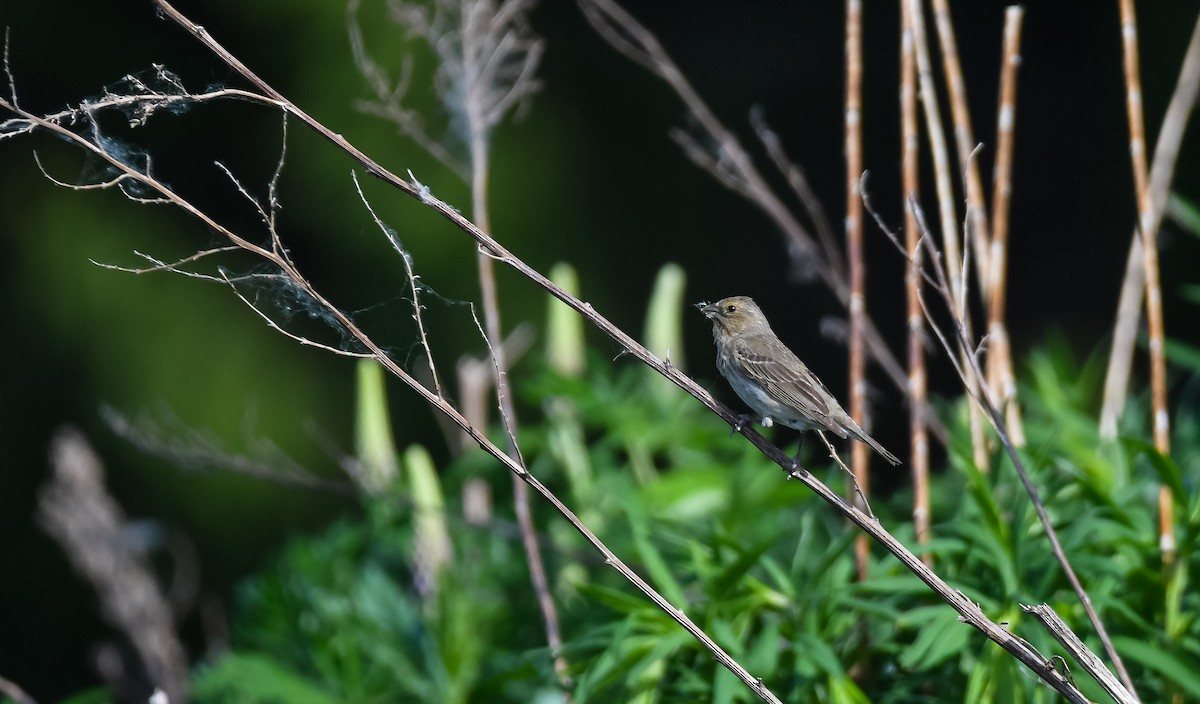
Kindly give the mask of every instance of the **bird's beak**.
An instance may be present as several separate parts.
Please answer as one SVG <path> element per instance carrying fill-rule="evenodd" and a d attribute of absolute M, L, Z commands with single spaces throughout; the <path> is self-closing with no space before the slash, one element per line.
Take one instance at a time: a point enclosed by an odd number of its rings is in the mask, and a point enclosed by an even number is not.
<path fill-rule="evenodd" d="M 701 302 L 694 305 L 704 314 L 706 318 L 711 319 L 718 313 L 719 309 L 716 305 L 717 304 Z"/>

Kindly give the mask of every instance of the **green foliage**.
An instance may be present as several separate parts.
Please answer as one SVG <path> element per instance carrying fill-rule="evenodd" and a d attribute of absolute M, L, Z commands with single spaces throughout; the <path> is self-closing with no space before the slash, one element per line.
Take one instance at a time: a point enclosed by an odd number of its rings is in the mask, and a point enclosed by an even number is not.
<path fill-rule="evenodd" d="M 985 640 L 889 556 L 875 549 L 866 582 L 856 580 L 852 528 L 685 394 L 654 392 L 641 366 L 580 357 L 579 328 L 558 323 L 546 343 L 553 364 L 529 364 L 518 388 L 543 417 L 522 416 L 521 442 L 532 472 L 575 509 L 611 548 L 785 701 L 898 703 L 946 701 L 1051 702 L 1058 698 L 1001 649 Z M 232 651 L 197 671 L 194 684 L 197 702 L 561 701 L 508 499 L 510 477 L 493 461 L 472 452 L 436 471 L 423 450 L 413 447 L 401 460 L 382 452 L 375 460 L 399 464 L 400 480 L 364 499 L 364 514 L 292 543 L 275 563 L 242 589 Z M 1022 392 L 1029 443 L 1021 453 L 1078 574 L 1118 644 L 1145 701 L 1200 697 L 1200 596 L 1188 590 L 1200 524 L 1195 403 L 1177 409 L 1174 459 L 1160 456 L 1147 441 L 1144 403 L 1129 407 L 1121 443 L 1101 444 L 1094 418 L 1101 373 L 1098 357 L 1079 364 L 1064 344 L 1054 341 L 1029 358 Z M 558 516 L 539 501 L 534 506 L 555 601 L 559 607 L 575 702 L 750 702 L 755 697 L 674 622 L 607 567 Z M 927 547 L 939 574 L 1049 658 L 1063 652 L 1018 606 L 1048 602 L 1098 654 L 1104 652 L 1049 548 L 1033 507 L 999 448 L 987 474 L 973 467 L 962 407 L 952 407 L 950 463 L 934 477 L 934 539 Z M 1175 570 L 1164 574 L 1157 546 L 1155 506 L 1159 481 L 1174 487 L 1180 559 Z M 463 486 L 481 478 L 492 484 L 496 517 L 484 526 L 460 520 Z M 912 546 L 907 490 L 872 501 L 883 524 Z M 1073 663 L 1072 676 L 1088 697 L 1105 701 L 1104 693 Z M 834 468 L 816 468 L 838 487 L 845 479 Z"/>

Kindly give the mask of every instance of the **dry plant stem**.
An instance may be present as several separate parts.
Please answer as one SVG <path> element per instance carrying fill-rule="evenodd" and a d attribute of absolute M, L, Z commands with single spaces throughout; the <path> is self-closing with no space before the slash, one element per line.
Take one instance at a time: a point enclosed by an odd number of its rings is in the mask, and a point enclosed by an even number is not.
<path fill-rule="evenodd" d="M 919 291 L 923 282 L 918 268 L 910 263 L 906 270 L 908 369 L 908 394 L 911 400 L 909 420 L 911 443 L 911 469 L 914 487 L 913 510 L 914 533 L 919 545 L 930 541 L 929 443 L 925 414 L 920 410 L 926 408 L 927 390 L 924 319 L 921 309 Z M 916 94 L 916 68 L 910 14 L 901 11 L 902 21 L 900 105 L 902 134 L 902 178 L 905 200 L 917 197 L 919 186 L 919 131 Z M 919 243 L 919 231 L 913 211 L 905 206 L 905 251 L 910 262 L 916 259 Z M 922 560 L 932 565 L 932 555 L 923 551 Z"/>
<path fill-rule="evenodd" d="M 973 397 L 992 425 L 1038 515 L 1039 521 L 1050 543 L 1052 551 L 1079 599 L 1123 682 L 1131 692 L 1135 691 L 1126 669 L 1092 603 L 1069 561 L 1037 490 L 1010 439 L 1004 417 L 984 385 L 977 383 Z M 910 200 L 910 204 L 922 233 L 922 240 L 931 260 L 936 283 L 931 286 L 939 293 L 952 316 L 955 327 L 952 341 L 943 332 L 932 315 L 922 294 L 921 304 L 926 319 L 952 361 L 955 347 L 966 353 L 962 355 L 968 364 L 955 367 L 965 387 L 970 388 L 968 381 L 972 376 L 980 383 L 984 375 L 976 355 L 972 353 L 973 344 L 961 319 L 957 317 L 953 298 L 948 281 L 958 272 L 948 272 L 944 261 L 928 236 L 923 214 L 915 200 Z M 888 236 L 897 242 L 895 235 L 888 232 Z M 876 221 L 887 232 L 877 216 Z M 921 262 L 919 250 L 917 264 Z"/>
<path fill-rule="evenodd" d="M 1021 606 L 1022 610 L 1040 622 L 1062 647 L 1067 650 L 1083 669 L 1093 676 L 1105 691 L 1119 704 L 1136 704 L 1139 700 L 1116 679 L 1103 663 L 1063 621 L 1051 607 L 1045 604 L 1034 606 Z"/>
<path fill-rule="evenodd" d="M 795 258 L 811 257 L 815 272 L 846 309 L 850 307 L 850 288 L 844 270 L 833 265 L 840 257 L 830 238 L 822 238 L 825 247 L 820 247 L 795 216 L 769 186 L 733 133 L 722 124 L 703 101 L 652 33 L 639 23 L 613 0 L 578 0 L 581 9 L 600 35 L 621 53 L 667 83 L 680 99 L 711 148 L 701 146 L 700 141 L 677 130 L 673 135 L 690 159 L 710 172 L 723 185 L 746 198 L 763 211 L 785 235 Z M 869 317 L 864 315 L 865 339 L 868 352 L 882 367 L 898 389 L 905 391 L 907 379 L 904 369 L 886 343 Z M 926 408 L 925 412 L 930 427 L 944 442 L 947 436 L 940 419 Z M 814 213 L 811 219 L 819 221 L 820 213 Z M 820 256 L 823 252 L 825 257 L 823 266 Z"/>
<path fill-rule="evenodd" d="M 17 704 L 36 704 L 36 701 L 31 697 L 17 684 L 5 678 L 0 677 L 0 693 L 11 699 Z"/>
<path fill-rule="evenodd" d="M 461 59 L 471 160 L 470 177 L 474 221 L 483 231 L 491 231 L 488 203 L 489 148 L 488 133 L 503 114 L 502 105 L 519 100 L 522 89 L 520 79 L 510 87 L 510 91 L 498 96 L 491 94 L 498 87 L 495 75 L 502 60 L 499 49 L 511 36 L 497 16 L 507 11 L 521 12 L 519 1 L 507 3 L 496 8 L 487 0 L 462 0 L 460 25 Z M 568 665 L 562 653 L 563 644 L 557 609 L 551 594 L 530 506 L 528 486 L 515 474 L 512 478 L 514 497 L 514 511 L 521 529 L 522 541 L 554 668 L 564 692 L 569 691 Z M 508 378 L 509 365 L 505 354 L 493 260 L 488 254 L 481 250 L 476 254 L 486 333 L 493 363 L 495 388 L 502 423 L 505 430 L 508 456 L 524 466 L 517 439 L 517 417 Z M 526 80 L 537 61 L 534 57 L 531 63 L 522 66 L 521 78 Z M 491 34 L 496 31 L 504 32 L 502 39 Z"/>
<path fill-rule="evenodd" d="M 178 639 L 170 604 L 160 590 L 150 566 L 121 535 L 126 523 L 123 511 L 106 489 L 102 463 L 81 432 L 65 426 L 55 433 L 50 452 L 53 475 L 40 492 L 38 517 L 41 524 L 60 544 L 77 572 L 91 583 L 98 596 L 104 617 L 123 632 L 145 671 L 150 684 L 161 689 L 175 702 L 186 702 L 188 680 L 187 653 Z"/>
<path fill-rule="evenodd" d="M 845 270 L 846 265 L 835 236 L 822 204 L 810 184 L 802 168 L 789 160 L 778 134 L 769 128 L 760 109 L 751 109 L 750 114 L 750 122 L 760 142 L 778 171 L 784 176 L 797 199 L 803 206 L 813 223 L 824 253 L 829 259 L 828 264 L 837 271 Z"/>
<path fill-rule="evenodd" d="M 949 96 L 957 157 L 965 186 L 967 214 L 971 243 L 974 248 L 976 267 L 980 290 L 986 300 L 990 293 L 986 284 L 986 273 L 989 269 L 990 253 L 987 245 L 990 240 L 986 205 L 978 160 L 971 157 L 976 148 L 964 80 L 948 0 L 932 0 L 933 14 L 943 61 L 943 68 Z"/>
<path fill-rule="evenodd" d="M 1165 336 L 1155 223 L 1155 209 L 1149 186 L 1145 152 L 1145 138 L 1137 47 L 1136 18 L 1132 0 L 1119 0 L 1121 14 L 1127 105 L 1130 133 L 1130 145 L 1138 209 L 1138 227 L 1142 238 L 1149 340 L 1148 344 L 1151 375 L 1154 441 L 1156 449 L 1164 455 L 1170 455 L 1170 433 L 1167 400 L 1164 340 Z M 1174 561 L 1176 549 L 1174 530 L 1173 499 L 1170 487 L 1164 483 L 1159 490 L 1159 536 L 1164 565 L 1169 570 Z"/>
<path fill-rule="evenodd" d="M 921 101 L 934 164 L 935 180 L 943 246 L 947 258 L 958 270 L 965 261 L 966 253 L 959 247 L 958 236 L 959 228 L 955 213 L 955 198 L 953 193 L 951 171 L 932 72 L 921 0 L 907 0 L 906 7 L 910 19 L 918 74 L 919 96 Z M 974 461 L 981 471 L 988 471 L 989 460 L 980 412 L 974 404 L 968 404 L 969 419 Z M 966 293 L 966 275 L 950 280 L 950 292 L 955 303 L 955 315 L 970 329 L 970 319 Z M 978 381 L 970 381 L 967 390 L 974 396 L 979 390 L 970 386 Z"/>
<path fill-rule="evenodd" d="M 492 231 L 487 206 L 487 179 L 490 168 L 488 134 L 503 117 L 506 107 L 516 103 L 532 84 L 532 76 L 540 51 L 534 43 L 529 55 L 505 54 L 505 48 L 520 46 L 521 40 L 506 20 L 523 13 L 522 0 L 510 0 L 494 6 L 490 0 L 457 0 L 460 23 L 457 46 L 462 52 L 451 60 L 462 67 L 463 107 L 466 111 L 470 153 L 470 191 L 474 220 L 481 230 Z M 529 488 L 518 476 L 512 476 L 512 498 L 529 571 L 556 674 L 564 692 L 569 692 L 571 684 L 563 652 L 563 639 L 540 548 L 529 505 Z M 509 380 L 509 360 L 505 354 L 495 270 L 490 256 L 481 251 L 476 253 L 487 340 L 490 349 L 496 394 L 510 457 L 524 465 L 517 439 L 517 417 Z M 521 58 L 520 72 L 510 85 L 499 79 L 500 67 L 510 58 Z"/>
<path fill-rule="evenodd" d="M 563 644 L 557 609 L 550 590 L 530 506 L 528 486 L 515 474 L 512 479 L 514 494 L 514 509 L 520 528 L 531 580 L 543 619 L 545 631 L 555 671 L 564 692 L 569 691 L 570 681 L 566 659 L 562 654 Z M 481 249 L 477 254 L 479 278 L 482 294 L 486 332 L 494 363 L 495 385 L 501 417 L 506 433 L 508 455 L 525 466 L 516 440 L 517 418 L 508 379 L 508 365 L 503 343 L 493 259 Z M 472 198 L 475 221 L 481 230 L 488 231 L 490 227 L 487 205 L 487 185 L 488 163 L 486 139 L 480 131 L 472 136 Z"/>
<path fill-rule="evenodd" d="M 580 299 L 570 295 L 469 222 L 451 206 L 433 196 L 421 183 L 410 183 L 380 166 L 350 143 L 289 102 L 220 46 L 210 35 L 163 0 L 155 0 L 162 14 L 188 31 L 247 80 L 272 97 L 274 102 L 367 168 L 371 174 L 420 201 L 469 235 L 478 245 L 576 311 L 638 359 L 682 388 L 730 425 L 741 425 L 740 432 L 760 451 L 879 542 L 974 627 L 1010 653 L 1069 701 L 1083 704 L 1088 701 L 1076 687 L 1052 667 L 1048 660 L 1029 644 L 986 617 L 979 607 L 947 584 L 879 524 L 806 471 L 747 424 L 739 424 L 740 417 L 677 368 L 660 359 Z M 368 348 L 384 367 L 456 424 L 482 448 L 542 495 L 614 568 L 713 653 L 719 662 L 767 701 L 778 701 L 759 680 L 753 678 L 720 648 L 680 610 L 672 606 L 595 537 L 558 498 L 464 418 L 453 406 L 419 383 L 385 353 L 346 316 L 317 293 L 298 273 L 287 259 L 255 245 L 225 229 L 158 182 L 104 153 L 98 146 L 56 124 L 17 108 L 6 100 L 0 99 L 1 107 L 98 155 L 127 177 L 160 192 L 165 200 L 177 205 L 248 250 L 281 267 L 285 275 L 296 275 L 295 283 L 327 310 L 344 329 Z"/>
<path fill-rule="evenodd" d="M 1133 233 L 1120 295 L 1104 389 L 1104 398 L 1100 419 L 1101 439 L 1113 440 L 1117 437 L 1118 421 L 1125 406 L 1129 377 L 1145 285 L 1141 229 L 1135 226 Z M 1160 128 L 1149 178 L 1151 198 L 1154 208 L 1151 232 L 1157 236 L 1185 129 L 1200 92 L 1200 18 L 1197 18 L 1177 81 Z"/>
<path fill-rule="evenodd" d="M 862 203 L 858 187 L 863 167 L 861 131 L 862 53 L 862 0 L 846 0 L 846 83 L 845 110 L 846 207 L 845 228 L 850 293 L 849 316 L 849 409 L 851 417 L 863 428 L 871 427 L 866 418 L 866 400 L 864 323 L 865 307 L 865 269 L 863 249 Z M 858 492 L 865 503 L 870 484 L 869 467 L 869 448 L 863 443 L 850 443 L 854 482 L 847 489 Z M 865 533 L 855 539 L 855 560 L 859 580 L 864 580 L 868 577 L 869 544 Z"/>
<path fill-rule="evenodd" d="M 993 180 L 994 185 L 991 247 L 986 287 L 988 311 L 988 384 L 994 397 L 1005 411 L 1014 446 L 1025 447 L 1025 440 L 1013 375 L 1011 348 L 1005 323 L 1007 249 L 1014 129 L 1017 69 L 1020 63 L 1019 53 L 1023 7 L 1013 6 L 1006 9 L 999 106 L 997 124 L 997 151 Z"/>

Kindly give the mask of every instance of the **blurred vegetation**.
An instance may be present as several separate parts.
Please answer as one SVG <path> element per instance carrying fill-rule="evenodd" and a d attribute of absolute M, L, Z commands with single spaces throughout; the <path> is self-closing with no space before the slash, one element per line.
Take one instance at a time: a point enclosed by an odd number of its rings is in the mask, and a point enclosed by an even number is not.
<path fill-rule="evenodd" d="M 534 473 L 573 505 L 606 542 L 784 700 L 821 702 L 1056 701 L 1057 696 L 966 624 L 895 561 L 877 550 L 868 581 L 856 583 L 851 528 L 801 486 L 791 482 L 718 420 L 683 394 L 645 393 L 648 369 L 562 359 L 563 350 L 582 351 L 570 327 L 550 325 L 546 359 L 526 367 L 525 402 L 546 409 L 542 418 L 524 417 L 522 443 Z M 276 560 L 240 589 L 232 649 L 196 670 L 194 694 L 202 702 L 560 701 L 519 543 L 501 497 L 491 524 L 466 524 L 458 500 L 465 480 L 499 471 L 496 462 L 472 452 L 430 475 L 423 451 L 393 457 L 400 474 L 390 488 L 365 500 L 364 514 L 290 544 Z M 1195 404 L 1180 406 L 1175 425 L 1176 462 L 1157 456 L 1134 420 L 1120 444 L 1101 446 L 1094 414 L 1103 374 L 1100 354 L 1080 363 L 1065 341 L 1056 340 L 1030 355 L 1023 393 L 1031 436 L 1026 459 L 1071 559 L 1147 701 L 1200 697 L 1200 597 L 1184 586 L 1197 577 L 1192 558 L 1200 531 L 1200 445 Z M 561 607 L 576 702 L 753 701 L 753 696 L 680 628 L 602 564 L 556 515 L 537 506 L 555 595 Z M 953 426 L 952 459 L 934 482 L 934 541 L 930 547 L 938 573 L 1048 657 L 1062 652 L 1018 606 L 1047 602 L 1099 653 L 1082 608 L 1061 574 L 1027 497 L 1005 461 L 985 475 L 971 465 L 968 434 L 962 419 Z M 1164 578 L 1155 541 L 1154 497 L 1160 480 L 1177 487 L 1181 563 L 1176 573 Z M 909 496 L 900 491 L 872 502 L 883 523 L 911 544 Z M 1200 365 L 1178 370 L 1190 396 L 1200 389 Z M 450 556 L 432 580 L 423 554 L 447 551 Z M 1078 670 L 1074 681 L 1094 700 L 1106 695 Z M 814 464 L 829 482 L 842 482 L 838 469 Z M 678 324 L 683 308 L 662 309 L 650 307 Z M 1174 590 L 1183 600 L 1173 611 L 1164 595 Z"/>
<path fill-rule="evenodd" d="M 479 452 L 453 457 L 426 408 L 371 369 L 352 365 L 271 334 L 227 292 L 171 276 L 134 277 L 98 269 L 89 260 L 129 264 L 136 249 L 168 260 L 212 243 L 194 223 L 162 209 L 133 206 L 111 193 L 64 191 L 43 179 L 22 140 L 0 141 L 0 297 L 5 320 L 0 528 L 15 576 L 0 580 L 0 670 L 38 695 L 97 679 L 85 654 L 108 633 L 90 593 L 30 519 L 49 435 L 64 420 L 81 423 L 107 459 L 111 489 L 132 516 L 153 516 L 197 541 L 207 596 L 218 602 L 238 582 L 230 651 L 209 656 L 195 669 L 194 698 L 207 702 L 559 701 L 501 469 Z M 523 446 L 532 468 L 618 553 L 779 695 L 794 702 L 1053 701 L 1054 696 L 880 553 L 865 584 L 854 582 L 850 528 L 694 403 L 580 324 L 554 305 L 546 316 L 545 349 L 518 364 Z M 1133 213 L 1113 6 L 1082 14 L 1070 3 L 1030 8 L 1019 107 L 1011 304 L 1030 442 L 1026 458 L 1073 560 L 1147 701 L 1200 700 L 1195 554 L 1200 464 L 1200 350 L 1194 321 L 1200 292 L 1193 280 L 1197 239 L 1163 237 L 1175 441 L 1170 461 L 1147 445 L 1146 399 L 1133 399 L 1119 445 L 1099 446 L 1094 418 L 1107 332 Z M 681 117 L 654 79 L 610 54 L 567 3 L 543 3 L 533 21 L 548 39 L 544 92 L 525 121 L 499 130 L 493 179 L 495 233 L 542 271 L 561 259 L 581 266 L 555 275 L 631 332 L 647 321 L 644 342 L 679 365 L 699 358 L 697 377 L 714 379 L 705 326 L 680 305 L 683 269 L 694 297 L 747 293 L 775 302 L 790 336 L 812 336 L 821 315 L 841 315 L 827 294 L 788 281 L 783 243 L 758 217 L 689 165 L 663 133 Z M 761 103 L 810 174 L 840 173 L 841 6 L 788 3 L 729 11 L 728 3 L 689 4 L 687 11 L 654 1 L 640 6 L 716 110 L 744 130 L 747 106 Z M 578 701 L 750 701 L 749 693 L 671 622 L 608 569 L 557 516 L 535 503 Z M 933 482 L 937 571 L 1046 654 L 1059 652 L 1016 606 L 1046 601 L 1100 651 L 1005 460 L 987 475 L 972 470 L 960 402 L 942 401 L 955 439 Z M 364 90 L 348 56 L 341 3 L 320 2 L 176 2 L 290 97 L 398 172 L 409 168 L 451 204 L 465 203 L 465 187 L 417 150 L 398 146 L 394 130 L 353 109 Z M 232 82 L 229 71 L 138 3 L 11 3 L 0 3 L 0 24 L 12 28 L 11 63 L 23 106 L 54 111 L 161 62 L 194 87 Z M 293 128 L 282 192 L 288 243 L 306 271 L 402 355 L 412 341 L 400 270 L 344 177 L 351 164 L 308 134 Z M 211 165 L 218 158 L 258 188 L 275 167 L 278 116 L 241 103 L 166 116 L 147 133 L 113 127 L 112 135 L 153 155 L 159 174 L 213 206 L 223 222 L 256 222 Z M 131 412 L 160 408 L 236 449 L 269 438 L 307 466 L 334 466 L 340 443 L 357 453 L 359 503 L 220 473 L 183 473 L 111 436 L 95 412 L 101 402 Z M 412 251 L 425 281 L 452 302 L 476 297 L 470 245 L 419 204 L 387 196 L 372 201 Z M 1161 115 L 1192 17 L 1185 6 L 1143 13 L 1146 115 Z M 896 21 L 891 7 L 869 8 L 866 115 L 894 115 Z M 892 340 L 903 335 L 899 262 L 881 240 L 869 240 L 871 308 Z M 966 66 L 994 66 L 1001 3 L 957 3 Z M 431 297 L 433 334 L 446 363 L 482 347 L 463 309 Z M 1176 486 L 1181 568 L 1164 576 L 1154 540 L 1156 482 Z M 34 148 L 54 176 L 86 182 L 95 167 L 57 141 L 39 137 Z M 505 322 L 538 319 L 542 292 L 501 270 Z M 895 134 L 869 121 L 866 150 L 882 194 L 894 180 Z M 875 513 L 909 545 L 909 495 L 902 488 L 874 499 Z M 463 486 L 481 478 L 495 488 L 493 518 L 483 525 L 464 519 Z M 393 67 L 413 43 L 396 38 L 378 2 L 365 30 Z M 814 340 L 804 355 L 836 390 L 839 347 Z M 841 203 L 840 178 L 813 179 L 823 203 Z M 974 99 L 992 98 L 990 68 L 969 76 Z M 413 89 L 414 108 L 437 113 L 434 91 Z M 809 443 L 805 450 L 828 482 L 842 482 Z M 944 367 L 933 383 L 951 400 L 959 394 Z M 1195 198 L 1196 165 L 1184 160 L 1178 173 Z M 90 689 L 69 702 L 109 702 L 109 692 Z M 208 644 L 192 617 L 184 626 L 190 645 Z M 901 423 L 891 423 L 885 445 L 903 448 Z M 1076 670 L 1075 680 L 1092 699 L 1104 697 Z M 906 485 L 903 475 L 878 475 L 877 486 Z M 991 105 L 976 111 L 986 135 Z M 656 275 L 664 293 L 646 301 Z M 893 393 L 879 407 L 901 412 Z M 1109 63 L 1097 71 L 1097 41 Z"/>

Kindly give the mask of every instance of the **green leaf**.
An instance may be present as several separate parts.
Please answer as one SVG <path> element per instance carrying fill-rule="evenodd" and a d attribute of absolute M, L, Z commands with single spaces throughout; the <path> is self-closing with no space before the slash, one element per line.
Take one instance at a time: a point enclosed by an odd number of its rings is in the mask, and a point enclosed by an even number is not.
<path fill-rule="evenodd" d="M 775 673 L 778 667 L 782 640 L 781 631 L 781 619 L 772 615 L 764 617 L 764 625 L 749 648 L 742 663 L 752 674 L 765 679 Z"/>
<path fill-rule="evenodd" d="M 936 617 L 928 621 L 920 630 L 914 643 L 900 654 L 900 665 L 906 669 L 923 670 L 932 668 L 953 656 L 960 654 L 969 639 L 972 629 L 958 620 L 956 613 L 949 608 L 938 607 Z"/>
<path fill-rule="evenodd" d="M 806 663 L 829 676 L 839 678 L 844 675 L 844 670 L 835 652 L 825 641 L 815 635 L 807 633 L 801 633 L 794 639 L 794 647 L 797 653 L 797 666 Z"/>
<path fill-rule="evenodd" d="M 583 318 L 575 311 L 553 296 L 549 296 L 549 311 L 547 311 L 546 356 L 550 368 L 559 374 L 569 377 L 579 376 L 585 370 L 584 335 Z M 568 264 L 559 262 L 550 269 L 550 279 L 562 289 L 575 296 L 579 296 L 579 282 L 577 272 Z"/>
<path fill-rule="evenodd" d="M 1124 437 L 1120 441 L 1139 455 L 1145 456 L 1156 471 L 1160 481 L 1172 489 L 1177 507 L 1181 510 L 1186 511 L 1186 500 L 1189 494 L 1184 487 L 1182 479 L 1182 473 L 1178 465 L 1168 456 L 1163 455 L 1154 445 L 1140 438 Z"/>
<path fill-rule="evenodd" d="M 687 604 L 682 587 L 680 586 L 667 562 L 649 537 L 649 530 L 645 518 L 636 510 L 631 507 L 626 512 L 630 519 L 635 548 L 648 574 L 650 583 L 676 608 L 684 608 Z"/>
<path fill-rule="evenodd" d="M 428 452 L 421 445 L 412 445 L 405 451 L 404 462 L 409 481 L 414 513 L 415 541 L 415 556 L 420 577 L 435 585 L 440 574 L 453 557 L 441 485 L 438 473 Z"/>
<path fill-rule="evenodd" d="M 759 563 L 761 556 L 775 544 L 778 537 L 774 535 L 745 551 L 740 553 L 738 559 L 724 568 L 711 583 L 709 594 L 718 599 L 727 596 L 749 570 Z"/>
<path fill-rule="evenodd" d="M 110 690 L 106 687 L 93 688 L 71 695 L 64 699 L 60 700 L 58 704 L 110 704 L 116 700 Z M 12 700 L 6 697 L 1 700 L 5 704 L 11 704 Z"/>
<path fill-rule="evenodd" d="M 212 666 L 202 668 L 193 680 L 192 687 L 193 700 L 197 702 L 223 702 L 234 704 L 334 704 L 342 699 L 325 691 L 299 674 L 266 656 L 250 653 L 240 653 L 235 651 L 227 654 Z"/>
<path fill-rule="evenodd" d="M 378 494 L 394 482 L 398 474 L 397 454 L 392 434 L 382 367 L 375 360 L 363 359 L 357 363 L 356 449 L 361 470 L 354 478 L 368 494 Z"/>
<path fill-rule="evenodd" d="M 668 263 L 660 269 L 656 278 L 649 305 L 643 339 L 647 348 L 654 354 L 670 360 L 672 365 L 685 370 L 684 349 L 682 329 L 683 297 L 686 284 L 686 274 L 683 268 L 677 264 Z M 659 377 L 669 387 L 673 385 L 669 380 Z"/>
<path fill-rule="evenodd" d="M 661 676 L 661 669 L 666 666 L 661 661 L 668 661 L 681 648 L 694 641 L 691 635 L 682 629 L 678 629 L 658 639 L 653 648 L 648 651 L 646 655 L 629 668 L 626 677 L 631 682 L 644 681 L 652 669 Z"/>
<path fill-rule="evenodd" d="M 1142 640 L 1121 636 L 1116 636 L 1112 638 L 1114 646 L 1123 658 L 1134 661 L 1159 674 L 1184 691 L 1194 700 L 1200 700 L 1200 659 L 1185 660 L 1165 649 Z"/>
<path fill-rule="evenodd" d="M 1200 371 L 1200 347 L 1195 346 L 1181 340 L 1171 339 L 1165 339 L 1164 352 L 1168 360 L 1172 363 L 1183 367 L 1187 367 L 1194 371 Z M 1200 286 L 1188 287 L 1194 295 L 1194 302 L 1200 303 Z M 1185 294 L 1188 299 L 1193 297 Z"/>
<path fill-rule="evenodd" d="M 1169 196 L 1166 210 L 1169 216 L 1173 219 L 1185 230 L 1196 236 L 1200 237 L 1200 206 L 1177 193 L 1172 192 Z"/>

